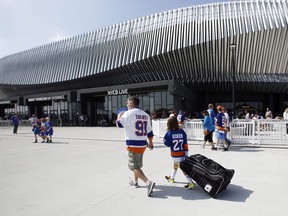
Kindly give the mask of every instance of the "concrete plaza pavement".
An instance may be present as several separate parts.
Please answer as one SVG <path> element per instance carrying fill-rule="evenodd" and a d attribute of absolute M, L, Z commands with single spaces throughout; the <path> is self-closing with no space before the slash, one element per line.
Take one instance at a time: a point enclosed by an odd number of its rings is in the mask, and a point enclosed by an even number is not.
<path fill-rule="evenodd" d="M 221 192 L 217 198 L 213 199 L 198 186 L 191 191 L 184 188 L 186 180 L 179 170 L 176 177 L 176 183 L 172 184 L 167 182 L 163 177 L 170 174 L 172 170 L 172 160 L 169 154 L 169 149 L 162 144 L 162 138 L 154 138 L 155 147 L 153 151 L 147 150 L 144 156 L 144 165 L 143 169 L 148 178 L 157 182 L 152 197 L 147 197 L 147 190 L 143 182 L 139 182 L 141 187 L 136 189 L 128 185 L 130 173 L 127 167 L 127 157 L 124 140 L 124 130 L 113 127 L 55 127 L 54 143 L 32 143 L 34 139 L 30 127 L 20 127 L 17 134 L 12 134 L 12 127 L 6 128 L 1 127 L 0 135 L 0 215 L 7 216 L 119 216 L 174 215 L 201 215 L 266 216 L 271 215 L 284 216 L 288 215 L 288 182 L 288 148 L 266 148 L 241 145 L 231 146 L 228 152 L 212 151 L 208 147 L 201 149 L 198 141 L 189 141 L 189 154 L 200 153 L 216 161 L 226 168 L 231 168 L 235 170 L 235 174 L 227 190 Z"/>

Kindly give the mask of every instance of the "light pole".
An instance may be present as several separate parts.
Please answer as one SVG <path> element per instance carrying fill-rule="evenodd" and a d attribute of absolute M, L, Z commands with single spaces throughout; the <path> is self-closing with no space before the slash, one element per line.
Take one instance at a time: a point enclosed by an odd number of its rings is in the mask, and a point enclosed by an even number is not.
<path fill-rule="evenodd" d="M 236 44 L 232 43 L 231 45 L 230 43 L 230 49 L 232 53 L 232 100 L 233 116 L 233 120 L 235 116 L 235 58 Z"/>

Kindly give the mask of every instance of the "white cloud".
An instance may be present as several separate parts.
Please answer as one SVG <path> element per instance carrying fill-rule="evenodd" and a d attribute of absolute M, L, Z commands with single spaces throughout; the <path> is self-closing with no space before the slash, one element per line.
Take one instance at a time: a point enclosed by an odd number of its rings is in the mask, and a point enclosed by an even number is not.
<path fill-rule="evenodd" d="M 66 34 L 60 33 L 55 33 L 57 34 L 48 39 L 49 42 L 54 42 L 62 40 L 68 37 L 69 36 L 64 35 Z"/>

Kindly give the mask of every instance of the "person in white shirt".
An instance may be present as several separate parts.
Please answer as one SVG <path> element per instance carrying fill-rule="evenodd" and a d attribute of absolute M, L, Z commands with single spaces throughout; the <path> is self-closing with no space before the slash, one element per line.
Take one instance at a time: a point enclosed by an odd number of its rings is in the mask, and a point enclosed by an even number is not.
<path fill-rule="evenodd" d="M 245 109 L 245 117 L 246 121 L 248 119 L 250 119 L 250 114 L 247 109 L 246 111 Z"/>
<path fill-rule="evenodd" d="M 230 130 L 230 124 L 228 110 L 225 108 L 223 108 L 225 117 L 226 119 L 225 123 L 226 127 L 226 132 L 225 130 L 226 134 L 226 138 L 225 139 L 228 146 L 229 148 L 232 142 L 231 141 L 231 139 L 230 141 L 227 137 L 228 133 Z"/>
<path fill-rule="evenodd" d="M 283 115 L 283 120 L 287 122 L 286 127 L 286 132 L 288 135 L 288 107 L 284 110 Z"/>
<path fill-rule="evenodd" d="M 266 110 L 265 118 L 268 119 L 273 119 L 273 115 L 270 109 L 268 107 Z"/>
<path fill-rule="evenodd" d="M 151 196 L 153 192 L 153 188 L 155 187 L 155 182 L 150 181 L 145 175 L 142 169 L 143 163 L 143 155 L 145 151 L 147 146 L 152 150 L 153 148 L 153 134 L 150 117 L 146 112 L 139 108 L 139 99 L 134 96 L 130 96 L 127 101 L 127 105 L 128 111 L 124 112 L 120 112 L 117 117 L 117 127 L 125 129 L 125 134 L 126 144 L 128 152 L 128 165 L 129 169 L 133 172 L 134 176 L 134 182 L 130 182 L 135 188 L 139 187 L 138 184 L 138 178 L 145 182 L 148 188 L 147 196 Z M 147 145 L 147 143 L 147 137 L 149 141 Z"/>

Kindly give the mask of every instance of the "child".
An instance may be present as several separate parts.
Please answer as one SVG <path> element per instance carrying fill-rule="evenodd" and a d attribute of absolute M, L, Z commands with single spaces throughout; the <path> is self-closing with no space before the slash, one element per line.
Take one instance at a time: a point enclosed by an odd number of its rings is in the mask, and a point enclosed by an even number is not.
<path fill-rule="evenodd" d="M 164 144 L 168 147 L 170 147 L 171 153 L 172 158 L 174 162 L 174 167 L 171 176 L 165 176 L 165 177 L 169 182 L 174 183 L 175 181 L 175 177 L 181 161 L 185 160 L 185 156 L 188 156 L 188 151 L 187 136 L 184 130 L 183 129 L 179 129 L 179 125 L 176 117 L 172 117 L 168 119 L 167 124 L 168 130 L 165 135 L 164 138 Z M 195 185 L 192 180 L 188 175 L 183 172 L 188 181 L 188 184 L 184 188 L 191 189 L 195 187 Z"/>
<path fill-rule="evenodd" d="M 54 131 L 53 130 L 52 123 L 50 122 L 50 118 L 48 117 L 46 117 L 45 128 L 46 129 L 45 134 L 47 138 L 46 144 L 47 143 L 52 143 L 52 136 Z"/>
<path fill-rule="evenodd" d="M 41 123 L 40 132 L 39 136 L 42 137 L 42 142 L 40 143 L 45 143 L 45 137 L 46 139 L 45 130 L 45 125 L 44 118 L 41 118 L 40 121 Z"/>
<path fill-rule="evenodd" d="M 41 121 L 39 119 L 35 119 L 34 121 L 33 128 L 33 132 L 35 139 L 36 140 L 32 143 L 38 143 L 37 136 L 38 135 L 40 135 Z"/>

